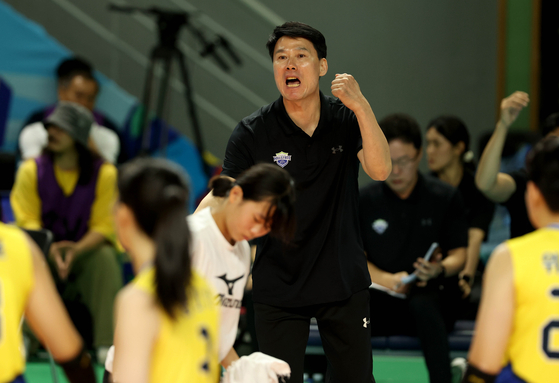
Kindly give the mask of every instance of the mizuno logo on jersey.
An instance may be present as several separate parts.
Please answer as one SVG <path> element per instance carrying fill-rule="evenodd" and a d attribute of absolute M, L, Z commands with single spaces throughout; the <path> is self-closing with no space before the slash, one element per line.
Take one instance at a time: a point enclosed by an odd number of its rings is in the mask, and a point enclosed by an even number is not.
<path fill-rule="evenodd" d="M 366 327 L 370 324 L 370 320 L 367 320 L 367 318 L 363 318 L 363 327 L 366 328 L 368 328 Z"/>
<path fill-rule="evenodd" d="M 216 277 L 222 280 L 226 283 L 228 289 L 228 293 L 229 295 L 233 295 L 233 291 L 234 285 L 237 281 L 241 280 L 244 276 L 244 274 L 237 278 L 231 280 L 227 279 L 227 274 L 224 274 L 221 276 Z"/>
<path fill-rule="evenodd" d="M 222 294 L 218 294 L 216 298 L 217 298 L 217 303 L 223 307 L 234 308 L 240 309 L 242 306 L 242 300 L 227 297 Z"/>

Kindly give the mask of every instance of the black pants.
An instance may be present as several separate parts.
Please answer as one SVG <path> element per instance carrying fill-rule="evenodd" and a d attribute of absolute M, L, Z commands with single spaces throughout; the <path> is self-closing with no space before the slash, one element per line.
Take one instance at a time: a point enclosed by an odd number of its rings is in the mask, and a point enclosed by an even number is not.
<path fill-rule="evenodd" d="M 328 362 L 326 378 L 327 383 L 366 383 L 375 382 L 372 373 L 372 353 L 370 339 L 369 294 L 366 289 L 355 294 L 345 301 L 294 308 L 282 308 L 254 302 L 256 329 L 260 351 L 264 353 L 286 361 L 291 367 L 291 377 L 288 383 L 303 383 L 303 377 L 305 352 L 309 334 L 310 318 L 315 317 L 318 325 L 323 346 Z"/>
<path fill-rule="evenodd" d="M 448 341 L 448 332 L 454 324 L 451 307 L 447 310 L 448 301 L 438 286 L 429 285 L 423 288 L 413 287 L 409 294 L 408 299 L 399 299 L 377 290 L 370 289 L 371 298 L 370 302 L 371 312 L 371 330 L 372 336 L 406 335 L 419 337 L 430 378 L 431 383 L 451 383 L 450 353 Z"/>

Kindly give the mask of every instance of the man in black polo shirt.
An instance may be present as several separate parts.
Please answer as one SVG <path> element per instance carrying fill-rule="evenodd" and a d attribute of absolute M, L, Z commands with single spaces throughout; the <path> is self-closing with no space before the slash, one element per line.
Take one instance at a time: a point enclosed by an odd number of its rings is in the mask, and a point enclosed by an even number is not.
<path fill-rule="evenodd" d="M 359 233 L 358 218 L 358 176 L 359 162 L 372 179 L 384 180 L 390 172 L 391 166 L 387 142 L 378 125 L 372 110 L 354 78 L 347 74 L 337 74 L 331 84 L 332 93 L 336 98 L 326 96 L 319 91 L 319 78 L 327 74 L 326 47 L 324 36 L 314 28 L 298 22 L 289 22 L 275 28 L 267 44 L 273 64 L 275 82 L 281 95 L 276 101 L 242 120 L 235 129 L 228 143 L 222 173 L 235 179 L 243 170 L 259 162 L 275 163 L 288 171 L 295 180 L 297 193 L 296 210 L 297 225 L 295 237 L 288 245 L 268 236 L 259 244 L 253 271 L 253 293 L 256 328 L 260 350 L 288 362 L 292 371 L 290 382 L 303 382 L 303 363 L 311 318 L 316 317 L 329 363 L 327 378 L 329 382 L 369 383 L 372 378 L 372 360 L 368 305 L 370 280 Z M 211 204 L 211 196 L 200 205 Z"/>
<path fill-rule="evenodd" d="M 372 281 L 379 289 L 371 288 L 371 335 L 417 335 L 421 342 L 431 382 L 451 383 L 450 359 L 447 330 L 452 324 L 448 305 L 460 300 L 456 276 L 465 265 L 468 229 L 463 202 L 458 190 L 434 177 L 421 175 L 417 169 L 422 155 L 420 130 L 416 120 L 406 115 L 397 114 L 386 117 L 379 123 L 388 141 L 393 168 L 387 182 L 375 183 L 362 188 L 360 198 L 360 226 Z M 434 242 L 439 244 L 440 249 L 428 263 L 422 258 Z M 413 273 L 417 274 L 417 282 L 406 284 L 401 279 Z M 447 299 L 447 291 L 454 299 Z"/>

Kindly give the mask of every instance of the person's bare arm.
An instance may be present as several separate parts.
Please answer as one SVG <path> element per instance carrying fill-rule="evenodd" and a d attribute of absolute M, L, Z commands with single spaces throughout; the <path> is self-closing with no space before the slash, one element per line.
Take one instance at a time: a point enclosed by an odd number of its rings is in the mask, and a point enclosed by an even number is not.
<path fill-rule="evenodd" d="M 510 175 L 499 172 L 502 153 L 509 127 L 515 121 L 522 109 L 528 105 L 529 101 L 528 94 L 518 91 L 501 101 L 501 116 L 491 137 L 481 156 L 475 179 L 477 188 L 494 202 L 503 202 L 509 199 L 516 189 L 516 185 L 514 180 Z"/>
<path fill-rule="evenodd" d="M 396 273 L 392 273 L 382 270 L 375 265 L 369 261 L 367 261 L 368 270 L 372 281 L 373 282 L 386 287 L 395 291 L 396 292 L 405 294 L 409 288 L 409 285 L 402 285 L 401 281 L 404 277 L 408 276 L 408 273 L 404 271 Z"/>
<path fill-rule="evenodd" d="M 57 362 L 64 362 L 72 359 L 82 350 L 83 344 L 81 338 L 69 317 L 57 291 L 44 257 L 42 253 L 34 242 L 28 237 L 28 242 L 32 252 L 34 275 L 35 282 L 26 305 L 25 313 L 25 317 L 29 325 L 39 339 L 47 348 L 51 353 Z"/>
<path fill-rule="evenodd" d="M 466 258 L 466 263 L 463 270 L 459 273 L 460 276 L 467 275 L 470 277 L 470 286 L 473 282 L 473 279 L 478 266 L 481 247 L 482 242 L 485 235 L 484 229 L 476 228 L 470 228 L 468 231 L 468 246 L 466 250 L 467 253 Z"/>
<path fill-rule="evenodd" d="M 515 298 L 513 268 L 510 253 L 506 245 L 502 244 L 496 248 L 491 256 L 484 276 L 482 297 L 476 323 L 475 333 L 469 353 L 469 362 L 485 373 L 494 375 L 500 372 L 505 352 L 512 329 L 514 310 L 514 302 Z"/>
<path fill-rule="evenodd" d="M 336 74 L 335 78 L 332 82 L 332 94 L 343 102 L 345 106 L 352 110 L 357 118 L 361 133 L 363 148 L 358 153 L 358 157 L 365 171 L 372 179 L 382 181 L 386 180 L 392 171 L 392 165 L 387 141 L 377 122 L 376 118 L 370 105 L 362 93 L 356 80 L 350 75 L 345 73 L 343 74 Z"/>
<path fill-rule="evenodd" d="M 147 383 L 149 379 L 150 359 L 154 342 L 160 327 L 160 320 L 157 314 L 156 304 L 148 294 L 132 286 L 128 286 L 118 294 L 115 306 L 116 325 L 114 337 L 115 352 L 112 377 L 114 382 L 123 383 Z"/>
<path fill-rule="evenodd" d="M 433 257 L 434 261 L 427 261 L 423 258 L 418 258 L 414 265 L 418 279 L 424 282 L 438 277 L 442 272 L 444 267 L 445 272 L 444 276 L 447 277 L 458 274 L 463 268 L 466 261 L 466 247 L 460 247 L 448 251 L 447 256 L 441 261 L 441 257 L 440 253 Z"/>
<path fill-rule="evenodd" d="M 239 357 L 237 353 L 234 348 L 231 348 L 231 349 L 221 362 L 221 364 L 226 370 L 234 361 L 239 360 Z"/>

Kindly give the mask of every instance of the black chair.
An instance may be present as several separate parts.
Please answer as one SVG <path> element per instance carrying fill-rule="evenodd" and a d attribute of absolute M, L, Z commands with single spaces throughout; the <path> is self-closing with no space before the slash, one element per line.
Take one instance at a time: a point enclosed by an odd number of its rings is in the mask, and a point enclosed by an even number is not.
<path fill-rule="evenodd" d="M 46 257 L 48 257 L 51 245 L 53 241 L 53 236 L 52 232 L 46 229 L 32 230 L 24 229 L 25 232 L 31 237 L 41 250 Z"/>

